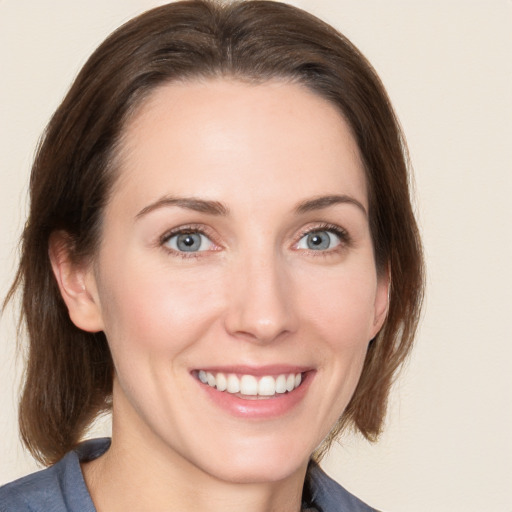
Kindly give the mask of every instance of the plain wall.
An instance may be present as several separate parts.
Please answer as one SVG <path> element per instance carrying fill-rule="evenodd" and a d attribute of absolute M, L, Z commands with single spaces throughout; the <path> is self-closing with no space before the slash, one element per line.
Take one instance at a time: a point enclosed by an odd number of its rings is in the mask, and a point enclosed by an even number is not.
<path fill-rule="evenodd" d="M 415 352 L 394 390 L 386 432 L 379 443 L 373 446 L 355 437 L 346 437 L 325 462 L 325 469 L 354 493 L 382 510 L 397 512 L 512 512 L 512 227 L 512 2 L 508 0 L 436 0 L 425 2 L 406 0 L 304 0 L 293 2 L 329 21 L 349 37 L 373 63 L 387 88 L 407 136 L 415 172 L 418 215 L 424 239 L 428 269 L 428 287 L 424 314 Z M 24 221 L 28 173 L 38 137 L 85 59 L 110 31 L 134 15 L 163 2 L 144 0 L 51 0 L 0 0 L 0 295 L 4 296 L 13 277 L 16 258 L 15 245 Z M 0 337 L 0 484 L 37 468 L 17 441 L 16 404 L 19 389 L 20 359 L 15 356 L 15 317 L 11 308 L 2 315 Z"/>

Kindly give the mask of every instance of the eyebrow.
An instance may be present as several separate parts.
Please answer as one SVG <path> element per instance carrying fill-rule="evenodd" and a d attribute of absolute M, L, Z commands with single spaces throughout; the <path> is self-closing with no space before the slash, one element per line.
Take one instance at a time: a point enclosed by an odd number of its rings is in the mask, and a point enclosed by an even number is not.
<path fill-rule="evenodd" d="M 229 215 L 229 208 L 221 202 L 202 199 L 194 197 L 183 197 L 165 196 L 145 207 L 137 213 L 136 218 L 137 219 L 159 208 L 175 206 L 215 216 L 225 216 Z M 340 204 L 352 204 L 362 211 L 367 217 L 368 213 L 362 203 L 353 197 L 346 195 L 328 195 L 326 196 L 321 196 L 301 202 L 295 207 L 295 214 L 302 214 L 323 209 Z"/>
<path fill-rule="evenodd" d="M 295 209 L 296 213 L 301 214 L 322 209 L 339 204 L 351 204 L 355 206 L 363 212 L 365 216 L 368 216 L 367 210 L 360 201 L 351 196 L 345 195 L 328 195 L 326 196 L 319 196 L 319 197 L 304 201 L 298 204 Z"/>
<path fill-rule="evenodd" d="M 143 208 L 136 216 L 137 219 L 159 208 L 171 206 L 175 206 L 207 214 L 219 216 L 225 216 L 229 214 L 229 210 L 226 206 L 219 202 L 190 197 L 181 197 L 165 196 Z"/>

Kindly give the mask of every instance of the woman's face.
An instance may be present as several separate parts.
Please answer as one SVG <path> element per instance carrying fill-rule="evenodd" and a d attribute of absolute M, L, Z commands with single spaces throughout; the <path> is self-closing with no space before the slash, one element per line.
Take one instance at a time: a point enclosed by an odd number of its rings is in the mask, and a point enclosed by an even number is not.
<path fill-rule="evenodd" d="M 250 85 L 228 79 L 167 85 L 155 91 L 127 126 L 119 160 L 119 176 L 104 214 L 101 245 L 85 280 L 97 323 L 76 322 L 88 330 L 103 329 L 108 339 L 116 369 L 114 388 L 114 442 L 131 442 L 137 449 L 228 481 L 249 482 L 276 481 L 303 469 L 309 458 L 342 414 L 358 382 L 368 344 L 382 325 L 387 310 L 387 280 L 377 277 L 369 228 L 365 176 L 356 145 L 345 121 L 332 105 L 302 86 L 279 82 Z"/>

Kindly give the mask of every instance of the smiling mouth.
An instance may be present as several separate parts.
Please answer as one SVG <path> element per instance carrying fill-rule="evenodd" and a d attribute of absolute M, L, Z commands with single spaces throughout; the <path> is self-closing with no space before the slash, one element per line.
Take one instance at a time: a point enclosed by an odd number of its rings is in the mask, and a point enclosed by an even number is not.
<path fill-rule="evenodd" d="M 198 379 L 204 384 L 223 392 L 235 395 L 241 398 L 251 399 L 270 398 L 285 394 L 291 392 L 299 387 L 302 382 L 302 373 L 284 373 L 276 376 L 266 375 L 259 377 L 248 374 L 238 375 L 230 373 L 216 372 L 212 372 L 200 370 L 194 373 Z"/>

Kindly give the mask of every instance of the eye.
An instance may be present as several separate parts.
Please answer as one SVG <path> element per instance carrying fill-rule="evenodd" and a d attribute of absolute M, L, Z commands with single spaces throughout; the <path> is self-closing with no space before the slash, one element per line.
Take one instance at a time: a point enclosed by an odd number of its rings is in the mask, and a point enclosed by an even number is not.
<path fill-rule="evenodd" d="M 335 248 L 341 244 L 340 236 L 332 231 L 324 230 L 314 230 L 304 235 L 297 244 L 297 249 L 303 249 L 317 251 L 324 251 Z"/>
<path fill-rule="evenodd" d="M 173 250 L 179 252 L 187 253 L 200 252 L 211 250 L 214 246 L 213 242 L 204 234 L 199 232 L 180 232 L 182 233 L 177 233 L 170 236 L 164 241 L 164 245 Z"/>

